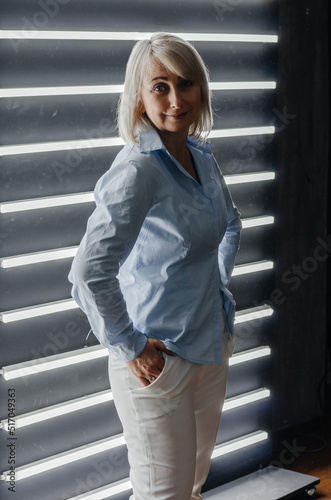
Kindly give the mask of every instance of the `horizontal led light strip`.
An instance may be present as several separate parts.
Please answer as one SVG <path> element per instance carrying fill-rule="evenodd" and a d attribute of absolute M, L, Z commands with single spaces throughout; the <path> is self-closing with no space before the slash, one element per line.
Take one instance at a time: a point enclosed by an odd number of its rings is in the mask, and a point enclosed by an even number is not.
<path fill-rule="evenodd" d="M 271 351 L 270 347 L 266 346 L 263 346 L 256 348 L 245 351 L 244 352 L 236 353 L 229 359 L 229 364 L 230 366 L 234 366 L 240 364 L 250 361 L 259 359 L 265 357 L 267 357 L 271 355 Z"/>
<path fill-rule="evenodd" d="M 0 213 L 13 213 L 23 211 L 47 208 L 51 208 L 64 206 L 85 203 L 89 203 L 94 202 L 94 196 L 93 192 L 85 192 L 87 193 L 82 193 L 66 195 L 48 197 L 42 198 L 37 198 L 25 200 L 21 200 L 9 202 L 4 202 L 0 204 Z"/>
<path fill-rule="evenodd" d="M 70 247 L 59 249 L 55 249 L 27 254 L 7 257 L 0 259 L 0 267 L 6 269 L 42 263 L 64 259 L 73 258 L 76 254 L 78 247 Z M 262 216 L 252 218 L 242 219 L 242 223 L 243 229 L 248 228 L 253 228 L 273 224 L 274 220 L 274 216 Z"/>
<path fill-rule="evenodd" d="M 223 444 L 216 447 L 212 456 L 212 459 L 216 458 L 219 456 L 223 456 L 234 451 L 242 449 L 262 442 L 268 440 L 268 434 L 264 431 L 256 431 L 256 432 L 246 435 Z M 127 478 L 108 485 L 103 486 L 95 490 L 91 490 L 78 496 L 69 498 L 68 500 L 105 500 L 121 492 L 128 491 L 132 488 L 131 482 Z"/>
<path fill-rule="evenodd" d="M 235 397 L 229 398 L 226 399 L 223 406 L 223 412 L 229 411 L 252 403 L 264 400 L 270 397 L 270 389 L 262 388 L 257 390 L 248 392 Z"/>
<path fill-rule="evenodd" d="M 262 181 L 275 180 L 275 172 L 269 171 L 262 171 L 258 172 L 241 174 L 225 175 L 224 177 L 227 185 L 233 185 L 245 183 L 253 183 Z"/>
<path fill-rule="evenodd" d="M 264 431 L 258 431 L 241 437 L 215 447 L 212 459 L 218 458 L 219 456 L 223 456 L 230 453 L 262 442 L 268 440 L 268 434 Z M 111 484 L 103 486 L 97 489 L 89 491 L 78 496 L 69 498 L 68 500 L 105 500 L 122 492 L 131 490 L 132 486 L 130 481 L 127 478 Z"/>
<path fill-rule="evenodd" d="M 237 82 L 210 82 L 209 86 L 210 90 L 214 91 L 231 90 L 265 90 L 276 89 L 276 81 L 239 81 Z M 1 98 L 1 92 L 0 95 Z"/>
<path fill-rule="evenodd" d="M 100 345 L 89 347 L 41 358 L 3 367 L 0 371 L 0 373 L 5 380 L 11 380 L 23 377 L 42 373 L 54 369 L 56 369 L 101 358 L 108 356 L 108 350 Z M 270 355 L 271 351 L 269 347 L 261 347 L 235 354 L 230 359 L 230 363 L 237 364 Z"/>
<path fill-rule="evenodd" d="M 258 227 L 266 225 L 270 225 L 274 224 L 274 217 L 272 216 L 260 216 L 262 217 L 257 217 L 242 219 L 242 227 L 243 229 L 252 228 Z"/>
<path fill-rule="evenodd" d="M 47 197 L 36 198 L 4 202 L 0 204 L 0 213 L 13 213 L 23 211 L 56 207 L 75 204 L 95 202 L 93 192 L 87 192 L 85 193 L 80 193 Z M 224 176 L 225 180 L 228 185 L 232 185 L 248 183 L 252 183 L 271 180 L 275 180 L 275 173 L 268 171 L 261 171 L 263 172 L 230 175 Z"/>
<path fill-rule="evenodd" d="M 267 440 L 268 436 L 267 432 L 261 431 L 257 431 L 250 434 L 221 444 L 216 446 L 215 447 L 211 458 L 214 459 L 223 456 L 227 454 L 263 441 Z"/>
<path fill-rule="evenodd" d="M 86 396 L 40 409 L 38 410 L 17 416 L 10 421 L 13 426 L 17 429 L 43 422 L 53 418 L 59 417 L 78 411 L 111 401 L 113 400 L 112 391 L 108 390 Z M 228 411 L 255 402 L 265 399 L 270 398 L 270 390 L 264 388 L 249 392 L 230 398 L 226 399 L 223 408 L 223 412 Z M 5 419 L 0 422 L 0 427 L 6 431 L 8 431 L 10 427 L 8 419 Z"/>
<path fill-rule="evenodd" d="M 208 136 L 209 139 L 218 138 L 224 138 L 237 137 L 255 135 L 275 134 L 275 126 L 262 126 L 260 127 L 245 127 L 241 128 L 221 129 L 213 129 Z"/>
<path fill-rule="evenodd" d="M 112 147 L 124 145 L 124 141 L 118 137 L 109 137 L 107 138 L 94 138 L 81 140 L 59 141 L 40 143 L 18 144 L 6 146 L 0 146 L 0 156 L 6 156 L 15 155 L 60 151 L 83 149 L 90 149 L 106 147 Z M 259 127 L 233 128 L 229 129 L 220 129 L 212 130 L 208 137 L 212 139 L 215 138 L 225 138 L 255 135 L 275 134 L 275 126 L 261 126 Z"/>
<path fill-rule="evenodd" d="M 113 400 L 113 396 L 112 391 L 107 390 L 84 396 L 73 400 L 47 407 L 31 412 L 17 416 L 10 420 L 11 424 L 9 424 L 8 418 L 1 421 L 1 428 L 8 432 L 10 425 L 15 425 L 15 429 L 17 429 L 32 425 L 75 412 L 108 402 Z"/>
<path fill-rule="evenodd" d="M 67 86 L 41 87 L 12 88 L 0 89 L 0 98 L 34 97 L 45 97 L 74 95 L 113 94 L 122 93 L 124 88 L 124 84 L 120 84 L 116 85 L 89 85 Z M 265 82 L 270 84 L 273 82 Z"/>
<path fill-rule="evenodd" d="M 91 149 L 105 147 L 123 146 L 124 142 L 121 138 L 115 137 L 110 137 L 108 138 L 103 138 L 78 140 L 58 141 L 43 143 L 20 144 L 7 146 L 0 146 L 0 156 L 4 156 L 26 154 L 49 152 L 83 149 Z"/>
<path fill-rule="evenodd" d="M 15 482 L 35 475 L 41 473 L 78 461 L 115 448 L 121 446 L 125 445 L 125 441 L 123 435 L 122 434 L 91 443 L 63 453 L 23 466 L 15 468 Z M 3 480 L 10 481 L 10 471 L 3 472 Z"/>
<path fill-rule="evenodd" d="M 125 445 L 125 441 L 123 435 L 117 435 L 110 438 L 105 439 L 79 447 L 75 449 L 20 467 L 16 467 L 15 472 L 15 481 L 19 481 L 56 468 L 72 463 L 121 446 Z M 265 440 L 268 438 L 268 433 L 261 431 L 257 431 L 247 435 L 215 446 L 212 456 L 213 459 L 230 453 Z M 1 476 L 1 480 L 10 481 L 10 471 L 5 471 Z"/>
<path fill-rule="evenodd" d="M 5 269 L 23 266 L 36 264 L 64 259 L 68 258 L 72 258 L 76 255 L 78 247 L 77 246 L 73 247 L 70 247 L 59 249 L 50 250 L 46 251 L 7 257 L 0 259 L 0 267 Z"/>
<path fill-rule="evenodd" d="M 108 350 L 100 345 L 96 345 L 94 346 L 88 347 L 75 350 L 41 358 L 3 367 L 0 371 L 5 380 L 10 380 L 41 373 L 48 371 L 89 361 L 102 358 L 108 356 Z"/>
<path fill-rule="evenodd" d="M 123 92 L 124 88 L 124 84 L 120 84 L 116 85 L 90 85 L 43 87 L 10 88 L 4 89 L 0 89 L 0 98 L 34 97 L 45 97 L 79 95 L 119 94 Z M 210 90 L 214 91 L 231 90 L 261 90 L 276 89 L 276 81 L 239 81 L 237 82 L 211 82 L 209 85 Z"/>
<path fill-rule="evenodd" d="M 7 323 L 29 319 L 55 313 L 62 312 L 74 309 L 78 307 L 76 303 L 73 299 L 66 299 L 58 301 L 12 310 L 4 311 L 0 312 L 0 322 Z M 253 262 L 246 264 L 242 264 L 235 267 L 232 274 L 233 277 L 273 269 L 273 261 L 264 260 L 264 261 Z"/>
<path fill-rule="evenodd" d="M 232 276 L 239 276 L 267 270 L 273 269 L 274 265 L 272 261 L 266 260 L 262 260 L 264 261 L 260 261 L 247 264 L 236 265 L 233 271 Z"/>
<path fill-rule="evenodd" d="M 66 299 L 58 301 L 42 304 L 14 310 L 6 311 L 0 313 L 0 321 L 4 323 L 8 323 L 32 318 L 42 316 L 59 312 L 62 312 L 74 309 L 78 307 L 73 299 Z"/>
<path fill-rule="evenodd" d="M 68 500 L 105 500 L 118 494 L 125 491 L 129 491 L 132 487 L 131 483 L 127 478 L 108 485 L 103 486 L 95 490 L 91 490 L 78 496 L 69 498 Z M 223 455 L 223 456 L 234 451 L 262 442 L 268 439 L 267 433 L 263 431 L 257 431 L 255 432 L 215 447 L 214 454 L 211 459 L 213 459 Z"/>
<path fill-rule="evenodd" d="M 17 39 L 30 40 L 28 39 L 43 40 L 47 39 L 54 40 L 70 40 L 119 41 L 132 41 L 148 39 L 155 33 L 151 32 L 113 32 L 91 31 L 80 31 L 28 30 L 0 30 L 0 39 Z M 213 33 L 172 33 L 188 41 L 219 42 L 272 43 L 278 43 L 278 35 L 258 34 L 243 34 Z"/>
<path fill-rule="evenodd" d="M 261 319 L 272 316 L 274 311 L 269 305 L 266 304 L 252 308 L 239 311 L 236 312 L 235 317 L 234 323 L 237 324 Z"/>
<path fill-rule="evenodd" d="M 104 500 L 119 494 L 126 491 L 129 492 L 132 488 L 131 481 L 127 478 L 117 481 L 111 484 L 106 485 L 94 490 L 91 490 L 78 496 L 72 497 L 67 500 L 81 500 L 85 499 L 92 500 Z"/>

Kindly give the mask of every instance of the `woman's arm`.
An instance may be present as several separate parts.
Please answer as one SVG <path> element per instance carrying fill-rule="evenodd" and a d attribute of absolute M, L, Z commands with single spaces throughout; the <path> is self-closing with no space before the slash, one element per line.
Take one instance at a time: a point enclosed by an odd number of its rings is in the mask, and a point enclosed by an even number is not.
<path fill-rule="evenodd" d="M 235 262 L 235 258 L 239 248 L 240 234 L 242 228 L 242 224 L 240 218 L 240 213 L 234 204 L 223 175 L 215 159 L 214 161 L 215 167 L 217 170 L 217 174 L 220 180 L 226 205 L 227 215 L 227 228 L 224 236 L 219 246 L 218 258 L 219 264 L 219 268 L 223 285 L 227 287 L 231 278 Z"/>
<path fill-rule="evenodd" d="M 120 265 L 130 253 L 135 243 L 145 218 L 153 203 L 153 195 L 149 180 L 142 168 L 134 163 L 115 164 L 98 182 L 95 190 L 96 208 L 88 221 L 86 233 L 80 245 L 69 275 L 69 280 L 73 283 L 72 294 L 81 309 L 86 313 L 92 329 L 101 344 L 116 353 L 117 357 L 126 361 L 130 361 L 138 356 L 144 349 L 147 339 L 144 334 L 135 329 L 129 316 L 117 277 Z"/>

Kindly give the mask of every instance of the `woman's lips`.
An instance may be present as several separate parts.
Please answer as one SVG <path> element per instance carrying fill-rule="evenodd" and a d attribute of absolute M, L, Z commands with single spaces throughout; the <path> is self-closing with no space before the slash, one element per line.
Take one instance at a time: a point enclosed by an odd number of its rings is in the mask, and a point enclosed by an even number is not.
<path fill-rule="evenodd" d="M 171 114 L 167 115 L 169 117 L 176 120 L 179 119 L 183 118 L 187 113 L 188 112 L 184 112 L 184 113 L 175 114 Z"/>

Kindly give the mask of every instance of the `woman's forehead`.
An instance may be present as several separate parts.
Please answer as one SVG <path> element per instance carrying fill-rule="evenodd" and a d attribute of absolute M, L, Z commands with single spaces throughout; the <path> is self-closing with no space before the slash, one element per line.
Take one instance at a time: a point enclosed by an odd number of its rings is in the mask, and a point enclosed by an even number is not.
<path fill-rule="evenodd" d="M 145 77 L 150 80 L 151 80 L 158 77 L 167 77 L 171 73 L 167 67 L 165 66 L 160 62 L 156 60 L 152 60 L 146 69 L 145 73 Z"/>
<path fill-rule="evenodd" d="M 175 67 L 170 67 L 161 63 L 158 59 L 151 59 L 145 69 L 144 74 L 144 80 L 149 82 L 157 78 L 167 78 L 171 76 L 175 76 L 179 78 L 186 78 L 191 75 L 184 75 L 184 71 L 178 72 Z M 170 65 L 173 66 L 173 64 Z"/>

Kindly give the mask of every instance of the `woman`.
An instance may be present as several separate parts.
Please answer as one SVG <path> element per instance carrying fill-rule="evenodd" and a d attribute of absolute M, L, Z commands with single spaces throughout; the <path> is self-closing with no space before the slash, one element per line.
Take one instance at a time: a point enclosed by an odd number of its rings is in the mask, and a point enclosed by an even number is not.
<path fill-rule="evenodd" d="M 96 208 L 89 221 L 70 274 L 74 298 L 85 313 L 97 338 L 109 351 L 109 374 L 116 407 L 121 420 L 128 449 L 134 500 L 182 500 L 199 499 L 201 488 L 207 476 L 224 400 L 229 358 L 233 349 L 234 302 L 227 288 L 230 279 L 239 242 L 240 219 L 205 137 L 213 125 L 207 71 L 200 56 L 189 43 L 176 36 L 160 33 L 136 44 L 128 61 L 123 95 L 120 101 L 118 117 L 119 132 L 126 144 L 107 173 L 98 182 L 95 190 Z"/>

